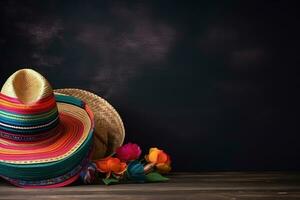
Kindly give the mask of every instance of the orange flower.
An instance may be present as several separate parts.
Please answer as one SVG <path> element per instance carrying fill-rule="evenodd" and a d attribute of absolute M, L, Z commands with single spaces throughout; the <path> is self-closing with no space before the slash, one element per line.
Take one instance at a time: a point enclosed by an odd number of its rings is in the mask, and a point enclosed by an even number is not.
<path fill-rule="evenodd" d="M 149 162 L 155 165 L 157 169 L 160 173 L 168 173 L 171 169 L 171 160 L 169 155 L 162 150 L 161 150 L 157 148 L 150 148 L 149 153 L 149 154 L 145 156 L 145 160 L 146 158 L 147 162 Z"/>
<path fill-rule="evenodd" d="M 123 174 L 126 170 L 127 166 L 125 162 L 121 162 L 118 158 L 114 158 L 109 156 L 109 157 L 99 160 L 95 162 L 98 170 L 103 173 L 107 173 L 107 177 L 109 177 L 112 172 L 118 175 L 119 175 Z"/>
<path fill-rule="evenodd" d="M 171 171 L 171 167 L 170 164 L 157 164 L 156 167 L 158 172 L 162 174 L 165 174 L 170 172 Z"/>

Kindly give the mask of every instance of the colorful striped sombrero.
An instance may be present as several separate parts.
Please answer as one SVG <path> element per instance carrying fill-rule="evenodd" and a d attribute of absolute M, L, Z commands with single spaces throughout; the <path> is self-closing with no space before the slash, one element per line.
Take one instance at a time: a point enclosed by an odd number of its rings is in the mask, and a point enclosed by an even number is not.
<path fill-rule="evenodd" d="M 94 126 L 94 119 L 93 114 L 88 105 L 79 99 L 68 95 L 54 94 L 50 85 L 46 79 L 37 72 L 31 69 L 22 69 L 10 76 L 3 86 L 0 95 L 0 176 L 14 184 L 23 187 L 57 187 L 66 185 L 75 181 L 84 167 L 91 157 L 91 150 Z"/>

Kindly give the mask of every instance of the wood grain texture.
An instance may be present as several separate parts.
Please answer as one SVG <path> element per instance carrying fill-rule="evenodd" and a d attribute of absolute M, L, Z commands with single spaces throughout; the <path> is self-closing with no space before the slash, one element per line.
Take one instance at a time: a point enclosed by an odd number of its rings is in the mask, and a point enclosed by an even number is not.
<path fill-rule="evenodd" d="M 32 200 L 39 199 L 70 199 L 74 200 L 79 199 L 124 199 L 145 200 L 149 199 L 172 200 L 183 199 L 198 200 L 202 199 L 207 200 L 239 200 L 237 199 L 246 200 L 252 199 L 265 200 L 274 200 L 278 199 L 287 200 L 293 200 L 300 199 L 300 172 L 216 172 L 214 173 L 178 173 L 170 175 L 170 181 L 166 183 L 136 184 L 128 184 L 107 186 L 101 185 L 77 185 L 54 189 L 23 189 L 12 186 L 2 181 L 0 184 L 0 199 L 28 199 Z"/>

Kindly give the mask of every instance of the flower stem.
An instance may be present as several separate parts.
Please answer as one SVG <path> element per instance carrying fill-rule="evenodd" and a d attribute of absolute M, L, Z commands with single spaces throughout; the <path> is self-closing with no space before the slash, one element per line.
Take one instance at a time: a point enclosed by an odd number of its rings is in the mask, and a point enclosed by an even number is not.
<path fill-rule="evenodd" d="M 155 163 L 149 163 L 144 166 L 144 170 L 145 174 L 146 174 L 152 171 L 155 165 Z"/>

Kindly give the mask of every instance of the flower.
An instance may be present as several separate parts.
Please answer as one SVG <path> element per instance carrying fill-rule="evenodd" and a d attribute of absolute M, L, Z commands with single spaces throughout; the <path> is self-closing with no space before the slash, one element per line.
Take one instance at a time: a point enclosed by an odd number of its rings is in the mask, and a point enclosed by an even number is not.
<path fill-rule="evenodd" d="M 125 162 L 132 161 L 138 159 L 141 154 L 141 150 L 139 146 L 136 144 L 132 143 L 128 143 L 116 149 L 116 157 Z"/>
<path fill-rule="evenodd" d="M 120 175 L 124 173 L 126 171 L 127 165 L 125 162 L 121 162 L 118 158 L 114 158 L 110 156 L 103 159 L 96 161 L 96 166 L 99 171 L 103 173 L 107 173 L 107 177 L 109 177 L 112 172 L 118 175 Z"/>
<path fill-rule="evenodd" d="M 126 175 L 129 180 L 133 180 L 139 182 L 144 182 L 146 178 L 144 171 L 144 167 L 140 162 L 135 160 L 135 161 L 130 162 L 128 165 L 127 172 L 126 170 Z"/>
<path fill-rule="evenodd" d="M 148 162 L 156 164 L 169 164 L 171 163 L 170 156 L 164 152 L 164 151 L 157 148 L 150 148 L 149 153 L 149 154 L 145 156 L 145 158 Z"/>
<path fill-rule="evenodd" d="M 169 164 L 157 164 L 156 167 L 157 171 L 162 174 L 165 174 L 170 172 L 171 170 L 171 165 Z"/>
<path fill-rule="evenodd" d="M 171 169 L 171 160 L 169 155 L 162 150 L 161 150 L 157 148 L 150 148 L 149 153 L 149 154 L 145 156 L 145 159 L 152 164 L 156 166 L 157 171 L 161 173 L 168 173 Z"/>

